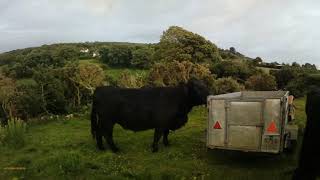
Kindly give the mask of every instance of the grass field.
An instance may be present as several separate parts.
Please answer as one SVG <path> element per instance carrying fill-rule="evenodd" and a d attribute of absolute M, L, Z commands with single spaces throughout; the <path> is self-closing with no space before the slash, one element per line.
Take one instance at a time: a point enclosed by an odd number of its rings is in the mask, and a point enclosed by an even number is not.
<path fill-rule="evenodd" d="M 114 133 L 115 141 L 121 150 L 120 154 L 114 154 L 109 151 L 98 151 L 92 138 L 89 132 L 90 123 L 88 114 L 83 115 L 69 119 L 52 120 L 44 122 L 33 122 L 28 124 L 27 143 L 23 148 L 15 149 L 8 147 L 0 147 L 0 179 L 121 179 L 236 179 L 250 179 L 257 180 L 290 179 L 292 171 L 295 167 L 297 160 L 297 151 L 292 154 L 271 155 L 209 150 L 205 147 L 204 136 L 206 125 L 206 109 L 203 107 L 196 107 L 189 115 L 189 121 L 186 126 L 170 134 L 169 139 L 171 143 L 170 147 L 166 148 L 161 144 L 158 153 L 151 153 L 150 145 L 152 141 L 153 131 L 147 131 L 135 133 L 130 131 L 123 130 L 120 126 L 116 126 Z M 300 99 L 296 101 L 297 108 L 297 120 L 302 127 L 305 121 L 304 108 L 304 99 Z M 21 167 L 26 169 L 15 170 L 7 168 L 10 167 Z"/>
<path fill-rule="evenodd" d="M 85 59 L 78 62 L 83 63 L 91 63 L 99 65 L 100 67 L 104 69 L 106 75 L 107 75 L 111 77 L 116 80 L 118 79 L 121 74 L 121 72 L 127 71 L 130 75 L 137 76 L 141 76 L 143 77 L 147 75 L 148 71 L 148 70 L 141 69 L 125 68 L 111 68 L 107 66 L 108 65 L 102 63 L 98 60 L 96 59 Z"/>

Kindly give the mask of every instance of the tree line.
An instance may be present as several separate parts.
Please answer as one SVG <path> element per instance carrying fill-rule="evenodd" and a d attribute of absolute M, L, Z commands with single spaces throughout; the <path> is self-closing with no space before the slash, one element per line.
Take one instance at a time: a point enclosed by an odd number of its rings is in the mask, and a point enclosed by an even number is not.
<path fill-rule="evenodd" d="M 268 73 L 256 67 L 263 61 L 259 58 L 252 59 L 241 54 L 233 46 L 229 49 L 220 49 L 212 42 L 197 34 L 176 26 L 172 26 L 162 33 L 159 43 L 153 44 L 123 43 L 71 43 L 47 45 L 36 48 L 22 49 L 0 54 L 0 102 L 9 114 L 26 119 L 49 114 L 64 114 L 79 111 L 90 103 L 92 93 L 97 86 L 108 85 L 129 88 L 166 86 L 174 86 L 187 81 L 191 78 L 195 78 L 203 80 L 211 90 L 212 94 L 219 94 L 244 90 L 290 90 L 295 96 L 303 96 L 307 89 L 306 84 L 314 84 L 319 79 L 317 75 L 318 71 L 315 66 L 308 63 L 304 65 L 295 64 L 285 65 L 280 69 L 274 69 Z M 115 68 L 142 69 L 148 72 L 144 75 L 139 74 L 133 75 L 128 71 L 122 71 L 117 79 L 113 78 L 108 72 Z M 93 59 L 96 63 L 80 61 L 84 59 Z"/>

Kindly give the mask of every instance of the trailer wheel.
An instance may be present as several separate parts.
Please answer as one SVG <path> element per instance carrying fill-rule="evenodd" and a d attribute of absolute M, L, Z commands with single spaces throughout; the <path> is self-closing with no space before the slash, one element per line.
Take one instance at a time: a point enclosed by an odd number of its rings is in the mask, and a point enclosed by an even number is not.
<path fill-rule="evenodd" d="M 297 143 L 297 141 L 295 140 L 290 139 L 290 134 L 286 134 L 285 136 L 285 140 L 284 151 L 288 153 L 293 153 L 296 147 Z"/>

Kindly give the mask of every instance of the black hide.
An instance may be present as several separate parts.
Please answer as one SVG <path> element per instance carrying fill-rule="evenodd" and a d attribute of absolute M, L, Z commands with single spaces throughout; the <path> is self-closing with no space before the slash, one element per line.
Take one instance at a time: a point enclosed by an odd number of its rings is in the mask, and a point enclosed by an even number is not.
<path fill-rule="evenodd" d="M 94 93 L 91 117 L 91 129 L 92 135 L 96 138 L 98 149 L 104 149 L 102 142 L 102 137 L 105 137 L 111 149 L 115 152 L 119 150 L 115 145 L 112 137 L 113 127 L 116 123 L 120 124 L 123 128 L 135 131 L 140 131 L 150 129 L 155 129 L 154 140 L 152 147 L 155 153 L 158 149 L 158 142 L 163 134 L 163 142 L 166 146 L 169 144 L 168 139 L 169 130 L 175 130 L 181 128 L 188 121 L 188 114 L 191 110 L 193 106 L 201 105 L 206 103 L 206 99 L 209 94 L 207 89 L 202 82 L 195 80 L 191 80 L 186 84 L 182 84 L 177 87 L 141 88 L 143 89 L 130 89 L 110 87 L 98 87 Z"/>
<path fill-rule="evenodd" d="M 303 139 L 302 147 L 300 153 L 300 157 L 298 167 L 295 171 L 293 178 L 295 180 L 312 180 L 316 179 L 316 177 L 320 172 L 320 163 L 319 165 L 320 159 L 320 90 L 318 87 L 317 89 L 313 88 L 307 95 L 306 107 L 307 121 Z"/>

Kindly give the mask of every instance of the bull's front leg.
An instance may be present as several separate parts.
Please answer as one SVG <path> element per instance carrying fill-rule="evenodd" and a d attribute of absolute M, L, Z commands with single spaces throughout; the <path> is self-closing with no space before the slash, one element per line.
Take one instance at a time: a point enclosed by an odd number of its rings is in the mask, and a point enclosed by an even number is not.
<path fill-rule="evenodd" d="M 165 146 L 169 146 L 169 142 L 168 137 L 169 133 L 169 129 L 165 129 L 163 132 L 163 143 Z"/>
<path fill-rule="evenodd" d="M 161 129 L 157 128 L 156 128 L 154 132 L 154 140 L 152 146 L 152 152 L 157 152 L 158 150 L 158 143 L 163 133 L 163 131 Z"/>

